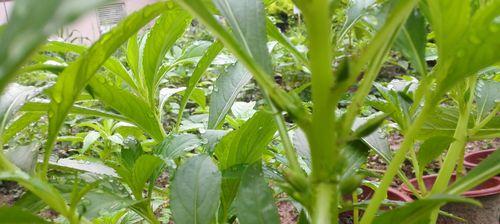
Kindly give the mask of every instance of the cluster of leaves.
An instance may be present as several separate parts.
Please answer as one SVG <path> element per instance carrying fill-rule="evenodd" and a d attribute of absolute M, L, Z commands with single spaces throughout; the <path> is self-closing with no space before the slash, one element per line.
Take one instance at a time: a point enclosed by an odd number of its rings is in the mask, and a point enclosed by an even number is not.
<path fill-rule="evenodd" d="M 440 207 L 448 202 L 477 202 L 458 196 L 498 173 L 500 153 L 496 152 L 466 175 L 462 164 L 466 141 L 499 138 L 498 81 L 483 78 L 485 73 L 498 73 L 500 43 L 498 37 L 500 0 L 472 4 L 467 0 L 356 1 L 294 0 L 294 6 L 301 11 L 305 24 L 299 23 L 285 36 L 266 15 L 266 7 L 290 2 L 247 0 L 192 0 L 158 1 L 129 16 L 89 47 L 63 42 L 45 42 L 48 36 L 89 10 L 108 1 L 47 0 L 46 7 L 33 7 L 35 0 L 17 0 L 10 22 L 0 32 L 1 141 L 8 149 L 0 152 L 0 180 L 17 182 L 28 191 L 12 208 L 0 208 L 0 216 L 9 222 L 46 222 L 34 214 L 49 206 L 70 223 L 128 223 L 143 220 L 149 223 L 167 222 L 171 218 L 176 223 L 272 223 L 280 222 L 274 196 L 281 193 L 296 203 L 303 223 L 338 223 L 340 211 L 355 210 L 354 223 L 430 222 L 436 220 Z M 405 204 L 389 202 L 392 209 L 379 214 L 389 187 L 396 175 L 411 188 L 418 200 Z M 381 177 L 365 168 L 369 154 L 378 154 L 388 165 L 380 182 L 363 181 L 366 176 Z M 404 141 L 394 154 L 379 128 L 389 121 L 404 135 Z M 444 153 L 444 160 L 434 187 L 427 190 L 423 182 L 425 167 Z M 405 75 L 386 83 L 374 82 L 385 66 L 401 67 Z M 368 203 L 356 203 L 344 198 L 353 195 L 355 200 L 362 185 L 370 187 L 376 192 Z M 400 167 L 408 155 L 419 185 L 414 188 Z M 33 74 L 46 74 L 35 78 L 35 85 L 8 84 L 14 76 L 28 77 Z M 20 142 L 18 133 L 25 133 L 26 129 L 36 133 Z M 459 174 L 456 183 L 447 185 L 454 171 Z M 192 24 L 195 17 L 210 33 Z M 68 154 L 62 154 L 68 147 L 77 148 Z M 366 210 L 359 221 L 359 209 Z M 56 154 L 69 158 L 53 159 Z M 167 179 L 167 186 L 156 182 Z"/>

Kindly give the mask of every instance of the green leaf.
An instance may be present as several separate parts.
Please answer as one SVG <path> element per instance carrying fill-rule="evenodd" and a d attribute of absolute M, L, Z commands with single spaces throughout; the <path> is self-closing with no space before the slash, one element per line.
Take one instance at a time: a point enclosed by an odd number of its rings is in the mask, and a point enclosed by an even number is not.
<path fill-rule="evenodd" d="M 17 118 L 8 125 L 4 131 L 2 135 L 2 142 L 6 143 L 13 137 L 23 130 L 24 128 L 33 123 L 38 121 L 46 113 L 32 112 L 27 112 Z"/>
<path fill-rule="evenodd" d="M 367 136 L 371 134 L 379 128 L 385 120 L 389 114 L 383 113 L 379 114 L 375 114 L 370 117 L 366 119 L 364 119 L 365 121 L 354 130 L 353 135 L 355 139 Z"/>
<path fill-rule="evenodd" d="M 468 203 L 476 205 L 481 205 L 477 201 L 453 195 L 432 195 L 432 196 L 407 204 L 404 206 L 388 211 L 382 214 L 374 219 L 373 224 L 401 223 L 409 223 L 407 224 L 416 223 L 421 224 L 430 222 L 430 215 L 436 207 L 449 202 L 458 203 Z"/>
<path fill-rule="evenodd" d="M 171 208 L 174 221 L 180 224 L 207 224 L 212 223 L 218 208 L 220 191 L 221 175 L 211 158 L 205 155 L 199 155 L 189 159 L 177 169 L 171 188 Z"/>
<path fill-rule="evenodd" d="M 265 10 L 262 1 L 252 1 L 230 0 L 213 0 L 214 4 L 229 23 L 232 29 L 234 35 L 244 49 L 266 72 L 271 73 L 272 71 L 271 61 L 267 47 L 267 41 L 265 15 Z"/>
<path fill-rule="evenodd" d="M 441 155 L 444 150 L 446 150 L 455 139 L 453 137 L 447 136 L 434 136 L 424 141 L 422 145 L 421 145 L 417 155 L 418 164 L 419 164 L 421 169 L 420 172 L 424 172 L 425 166 L 432 162 L 432 161 L 440 155 Z"/>
<path fill-rule="evenodd" d="M 10 21 L 0 34 L 0 93 L 21 65 L 39 45 L 45 41 L 49 35 L 53 34 L 65 25 L 75 21 L 79 16 L 109 0 L 91 0 L 87 1 L 71 0 L 48 0 L 43 2 L 43 7 L 37 7 L 40 2 L 36 0 L 20 0 L 15 3 L 13 10 L 10 16 Z"/>
<path fill-rule="evenodd" d="M 470 0 L 425 0 L 427 1 L 422 1 L 423 11 L 429 22 L 433 30 L 438 48 L 439 61 L 444 63 L 451 59 L 451 54 L 453 54 L 455 49 L 461 38 L 462 39 L 468 24 L 470 23 Z"/>
<path fill-rule="evenodd" d="M 262 165 L 259 163 L 249 166 L 244 173 L 240 183 L 237 195 L 233 204 L 236 210 L 236 213 L 239 223 L 244 224 L 267 224 L 280 223 L 278 212 L 274 202 L 273 193 L 264 178 L 260 166 Z"/>
<path fill-rule="evenodd" d="M 10 224 L 14 223 L 21 224 L 32 224 L 34 223 L 43 224 L 50 223 L 43 219 L 18 207 L 0 207 L 0 224 Z"/>
<path fill-rule="evenodd" d="M 203 108 L 207 107 L 206 106 L 206 99 L 205 92 L 204 90 L 199 88 L 195 88 L 192 93 L 190 99 L 191 99 L 195 102 L 200 106 Z"/>
<path fill-rule="evenodd" d="M 491 154 L 485 159 L 477 166 L 475 168 L 468 172 L 466 176 L 462 177 L 455 182 L 447 188 L 446 192 L 452 194 L 460 194 L 465 192 L 473 188 L 496 175 L 500 175 L 500 163 L 498 162 L 500 159 L 500 150 L 496 150 L 493 154 Z"/>
<path fill-rule="evenodd" d="M 161 159 L 155 156 L 151 155 L 141 155 L 136 161 L 133 168 L 132 173 L 132 182 L 130 186 L 133 190 L 135 195 L 142 194 L 144 188 L 147 182 L 154 173 L 160 168 L 163 163 Z"/>
<path fill-rule="evenodd" d="M 66 202 L 63 197 L 58 191 L 58 190 L 51 185 L 43 181 L 37 177 L 31 176 L 19 170 L 11 171 L 0 172 L 0 180 L 14 181 L 18 183 L 28 190 L 32 192 L 36 195 L 54 210 L 64 215 L 69 215 L 68 208 Z"/>
<path fill-rule="evenodd" d="M 117 111 L 135 124 L 147 133 L 154 139 L 159 142 L 163 139 L 164 133 L 159 117 L 156 113 L 154 108 L 151 108 L 150 104 L 144 100 L 144 99 L 133 94 L 129 91 L 118 87 L 106 81 L 105 77 L 98 76 L 97 79 L 90 80 L 89 85 L 93 94 L 105 104 Z"/>
<path fill-rule="evenodd" d="M 346 15 L 346 19 L 342 28 L 339 32 L 339 36 L 338 36 L 337 40 L 342 40 L 347 33 L 354 25 L 357 21 L 361 19 L 374 4 L 376 0 L 353 0 L 349 1 L 349 7 L 347 8 Z"/>
<path fill-rule="evenodd" d="M 449 69 L 444 68 L 441 70 L 444 79 L 440 84 L 439 89 L 440 93 L 444 93 L 456 84 L 465 78 L 474 75 L 482 69 L 500 62 L 500 51 L 496 50 L 500 48 L 500 39 L 496 33 L 500 31 L 500 23 L 499 19 L 500 13 L 497 9 L 500 8 L 500 1 L 491 1 L 478 10 L 470 20 L 466 14 L 460 14 L 456 20 L 451 17 L 445 17 L 446 26 L 452 31 L 460 30 L 460 26 L 459 22 L 464 22 L 464 24 L 469 24 L 468 28 L 462 33 L 457 35 L 458 42 L 454 42 L 450 43 L 456 48 L 451 51 L 452 61 Z M 456 2 L 463 2 L 464 8 L 469 6 L 470 2 L 466 0 L 455 1 L 451 0 L 452 4 Z M 442 6 L 448 8 L 452 8 L 449 6 Z M 448 1 L 437 1 L 439 2 L 449 2 Z M 452 24 L 449 20 L 453 20 Z M 471 21 L 468 23 L 465 21 Z M 468 63 L 463 63 L 465 61 Z"/>
<path fill-rule="evenodd" d="M 83 154 L 97 141 L 100 136 L 100 133 L 96 131 L 89 131 L 85 137 L 83 141 L 83 145 L 81 149 L 80 153 Z"/>
<path fill-rule="evenodd" d="M 212 62 L 219 53 L 222 50 L 223 46 L 220 42 L 216 41 L 208 48 L 206 52 L 199 61 L 189 80 L 188 86 L 183 95 L 179 110 L 177 121 L 177 127 L 180 125 L 182 118 L 183 113 L 188 101 L 196 86 L 201 79 L 202 76 L 208 68 Z"/>
<path fill-rule="evenodd" d="M 215 150 L 215 154 L 219 161 L 219 168 L 223 171 L 228 168 L 236 165 L 251 164 L 259 161 L 266 147 L 272 139 L 277 129 L 271 114 L 263 111 L 258 111 L 251 119 L 246 122 L 237 130 L 231 132 L 224 136 L 216 146 Z"/>
<path fill-rule="evenodd" d="M 150 94 L 155 94 L 155 91 L 160 81 L 164 74 L 159 74 L 159 69 L 162 64 L 168 50 L 174 45 L 175 41 L 181 37 L 190 23 L 191 19 L 187 12 L 177 7 L 175 7 L 162 14 L 157 20 L 155 24 L 147 35 L 145 44 L 141 59 L 142 59 L 142 68 L 147 88 L 150 90 Z M 154 95 L 150 95 L 151 98 Z"/>
<path fill-rule="evenodd" d="M 157 155 L 165 161 L 174 160 L 178 158 L 188 152 L 200 146 L 202 142 L 200 138 L 193 134 L 171 134 L 164 139 L 161 144 L 156 147 L 154 151 L 156 155 Z"/>
<path fill-rule="evenodd" d="M 68 112 L 71 114 L 75 114 L 108 118 L 120 121 L 131 122 L 128 118 L 118 114 L 100 110 L 81 106 L 77 105 L 73 105 Z M 40 116 L 48 113 L 50 105 L 50 103 L 38 102 L 28 102 L 19 110 L 29 113 L 41 113 Z"/>
<path fill-rule="evenodd" d="M 22 170 L 27 173 L 33 173 L 37 160 L 39 151 L 40 143 L 35 141 L 28 145 L 21 145 L 15 146 L 11 148 L 5 152 L 5 156 L 15 165 Z"/>
<path fill-rule="evenodd" d="M 69 65 L 60 75 L 55 85 L 52 97 L 52 101 L 49 112 L 49 135 L 47 141 L 47 146 L 44 159 L 46 162 L 50 155 L 56 137 L 64 119 L 81 91 L 87 84 L 99 69 L 107 60 L 127 39 L 169 7 L 169 2 L 160 2 L 150 5 L 130 15 L 109 32 L 105 34 L 95 43 L 81 56 L 74 62 Z"/>
<path fill-rule="evenodd" d="M 387 139 L 383 133 L 381 133 L 381 130 L 377 130 L 372 133 L 371 134 L 361 138 L 362 141 L 366 144 L 379 155 L 385 160 L 383 161 L 390 162 L 392 159 L 392 153 L 389 147 L 389 144 Z M 358 118 L 354 121 L 353 128 L 356 128 L 362 125 L 366 122 L 366 118 Z"/>
<path fill-rule="evenodd" d="M 477 117 L 479 120 L 483 118 L 488 115 L 488 114 L 495 106 L 500 100 L 500 82 L 495 81 L 491 80 L 478 80 L 476 88 L 476 94 L 475 98 L 477 105 Z"/>
<path fill-rule="evenodd" d="M 425 76 L 427 72 L 427 65 L 425 59 L 426 35 L 425 19 L 420 13 L 416 8 L 407 20 L 405 25 L 401 29 L 394 43 L 395 47 L 401 51 L 405 57 L 409 60 L 420 75 Z"/>
<path fill-rule="evenodd" d="M 216 129 L 221 123 L 225 118 L 231 107 L 235 101 L 238 95 L 242 89 L 250 80 L 252 76 L 251 75 L 242 64 L 238 63 L 228 68 L 227 72 L 220 75 L 216 82 L 215 81 L 213 92 L 210 99 L 208 129 Z"/>
<path fill-rule="evenodd" d="M 8 124 L 8 122 L 12 119 L 11 117 L 18 111 L 20 107 L 24 104 L 31 98 L 35 96 L 40 90 L 34 87 L 30 86 L 24 86 L 16 83 L 10 84 L 0 97 L 0 132 L 4 132 L 3 131 Z"/>
<path fill-rule="evenodd" d="M 342 176 L 342 180 L 344 180 L 349 177 L 355 174 L 356 172 L 361 166 L 363 164 L 367 161 L 369 153 L 369 147 L 363 142 L 359 140 L 351 142 L 349 142 L 346 146 L 342 151 L 343 158 L 346 162 L 344 163 L 347 165 L 344 169 Z"/>

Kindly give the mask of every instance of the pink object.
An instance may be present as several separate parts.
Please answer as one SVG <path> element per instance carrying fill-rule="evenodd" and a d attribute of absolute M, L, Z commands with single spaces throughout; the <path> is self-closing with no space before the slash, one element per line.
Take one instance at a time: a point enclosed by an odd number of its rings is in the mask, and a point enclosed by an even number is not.
<path fill-rule="evenodd" d="M 492 149 L 488 150 L 484 150 L 471 153 L 465 155 L 464 160 L 464 166 L 467 168 L 471 169 L 477 166 L 482 160 L 486 158 L 491 154 L 497 150 L 495 149 Z"/>
<path fill-rule="evenodd" d="M 462 194 L 463 196 L 473 198 L 486 196 L 498 194 L 500 193 L 500 177 L 493 177 L 478 186 L 477 187 Z M 428 175 L 423 177 L 424 183 L 427 189 L 431 189 L 433 185 L 437 178 L 437 174 L 433 175 Z M 406 185 L 402 185 L 401 189 L 408 194 L 412 194 L 408 187 Z M 418 189 L 418 183 L 416 179 L 411 179 L 410 182 L 414 187 Z M 453 174 L 450 182 L 454 182 L 455 178 L 457 177 Z"/>

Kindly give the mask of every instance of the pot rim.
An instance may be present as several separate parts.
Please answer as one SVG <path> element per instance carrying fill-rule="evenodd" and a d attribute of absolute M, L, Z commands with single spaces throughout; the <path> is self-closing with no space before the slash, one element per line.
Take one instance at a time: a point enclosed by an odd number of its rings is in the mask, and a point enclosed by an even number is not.
<path fill-rule="evenodd" d="M 500 184 L 495 185 L 495 186 L 477 190 L 470 190 L 461 194 L 463 196 L 473 198 L 487 196 L 493 195 L 500 194 Z M 435 181 L 436 177 L 437 179 L 438 174 L 434 174 L 430 175 L 427 175 L 423 176 L 423 179 L 432 179 Z M 407 184 L 403 184 L 402 186 L 401 184 L 401 190 L 411 195 L 412 193 L 406 185 Z M 500 177 L 495 176 L 487 180 L 481 184 L 479 186 L 487 182 L 488 181 L 492 180 L 497 182 L 500 183 Z M 417 184 L 417 178 L 412 178 L 414 179 L 412 179 L 408 181 L 416 186 Z M 453 177 L 456 175 L 454 174 L 451 176 Z"/>
<path fill-rule="evenodd" d="M 471 157 L 479 154 L 483 154 L 486 153 L 488 155 L 496 151 L 498 149 L 490 149 L 486 150 L 482 150 L 469 153 L 464 156 L 464 166 L 471 169 L 472 168 L 476 167 L 479 164 L 466 160 Z"/>

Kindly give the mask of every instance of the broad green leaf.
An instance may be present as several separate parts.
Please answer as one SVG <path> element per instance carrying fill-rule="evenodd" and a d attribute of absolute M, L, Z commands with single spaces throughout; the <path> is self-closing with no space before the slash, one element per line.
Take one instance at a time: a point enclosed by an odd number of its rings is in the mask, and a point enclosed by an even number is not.
<path fill-rule="evenodd" d="M 366 144 L 379 155 L 385 160 L 383 161 L 390 162 L 392 159 L 392 153 L 389 147 L 389 144 L 385 134 L 381 133 L 381 130 L 377 130 L 372 133 L 371 134 L 361 138 L 362 141 Z M 356 128 L 362 125 L 366 122 L 366 118 L 358 118 L 354 121 L 353 128 Z"/>
<path fill-rule="evenodd" d="M 110 176 L 111 177 L 118 177 L 118 176 L 111 167 L 109 167 L 99 162 L 94 162 L 64 158 L 56 160 L 50 160 L 49 163 L 51 169 L 69 172 L 86 172 L 94 174 Z"/>
<path fill-rule="evenodd" d="M 229 23 L 232 29 L 234 35 L 245 51 L 251 55 L 251 56 L 266 72 L 271 73 L 272 69 L 271 62 L 267 47 L 267 41 L 265 15 L 265 10 L 262 1 L 244 0 L 246 1 L 236 0 L 213 0 L 214 4 Z"/>
<path fill-rule="evenodd" d="M 180 87 L 178 88 L 164 88 L 160 90 L 159 95 L 159 107 L 161 115 L 160 117 L 163 118 L 164 114 L 165 104 L 171 96 L 172 96 L 185 90 L 185 88 L 184 87 Z"/>
<path fill-rule="evenodd" d="M 378 216 L 374 219 L 373 224 L 401 223 L 405 223 L 409 224 L 416 223 L 421 224 L 425 223 L 429 223 L 430 219 L 430 215 L 436 207 L 449 202 L 458 203 L 468 203 L 473 204 L 478 206 L 481 204 L 475 200 L 464 198 L 459 196 L 451 195 L 432 195 L 432 196 L 409 203 L 403 206 L 386 212 Z"/>
<path fill-rule="evenodd" d="M 500 102 L 500 82 L 495 81 L 491 80 L 479 80 L 476 87 L 476 94 L 475 98 L 477 105 L 477 119 L 481 119 L 488 115 L 489 112 L 494 108 L 496 104 Z"/>
<path fill-rule="evenodd" d="M 40 144 L 35 141 L 30 144 L 26 145 L 22 145 L 16 146 L 11 148 L 5 152 L 5 156 L 15 165 L 22 170 L 27 173 L 34 173 L 34 169 L 37 161 L 39 150 Z"/>
<path fill-rule="evenodd" d="M 155 24 L 147 35 L 145 44 L 140 61 L 142 58 L 142 67 L 145 80 L 147 87 L 150 91 L 150 97 L 152 97 L 163 75 L 158 72 L 167 52 L 182 35 L 190 23 L 191 19 L 187 12 L 177 7 L 174 7 L 161 15 L 157 20 Z"/>
<path fill-rule="evenodd" d="M 353 132 L 353 137 L 357 138 L 361 138 L 369 135 L 376 131 L 382 125 L 383 121 L 387 118 L 388 114 L 384 113 L 379 113 L 377 114 L 373 114 L 371 117 L 364 119 L 363 118 L 364 122 L 358 126 L 359 125 L 355 125 L 357 126 Z"/>
<path fill-rule="evenodd" d="M 47 0 L 43 2 L 43 7 L 37 7 L 41 3 L 36 0 L 20 0 L 15 2 L 13 10 L 10 16 L 10 21 L 0 34 L 0 93 L 21 65 L 36 49 L 42 43 L 46 40 L 48 36 L 55 33 L 65 25 L 75 21 L 79 16 L 104 3 L 110 1 L 106 0 L 90 0 L 86 1 L 72 0 Z"/>
<path fill-rule="evenodd" d="M 0 224 L 10 224 L 14 223 L 19 224 L 31 224 L 35 223 L 40 224 L 46 224 L 50 223 L 41 218 L 37 216 L 18 207 L 0 207 Z"/>
<path fill-rule="evenodd" d="M 59 76 L 54 88 L 51 105 L 49 111 L 49 135 L 47 141 L 47 146 L 44 159 L 48 160 L 57 134 L 67 114 L 81 91 L 87 84 L 98 70 L 107 60 L 127 39 L 169 7 L 169 2 L 159 2 L 145 7 L 127 17 L 113 29 L 109 32 L 105 34 L 95 43 L 81 56 L 74 62 L 69 65 Z"/>
<path fill-rule="evenodd" d="M 425 59 L 426 35 L 426 31 L 425 20 L 419 11 L 415 9 L 412 13 L 407 20 L 405 25 L 401 28 L 400 32 L 397 37 L 394 44 L 396 48 L 400 50 L 407 59 L 411 62 L 413 66 L 420 75 L 425 76 L 427 72 L 427 67 Z"/>
<path fill-rule="evenodd" d="M 199 155 L 189 159 L 177 169 L 171 188 L 170 204 L 174 221 L 180 224 L 207 224 L 212 223 L 218 208 L 220 191 L 221 175 L 211 158 L 205 155 Z"/>
<path fill-rule="evenodd" d="M 200 108 L 205 108 L 206 106 L 206 99 L 205 92 L 204 90 L 199 88 L 195 88 L 192 93 L 190 99 L 191 99 L 200 106 L 202 107 Z"/>
<path fill-rule="evenodd" d="M 172 134 L 166 137 L 162 142 L 162 143 L 155 148 L 154 153 L 165 161 L 174 160 L 178 158 L 188 152 L 200 146 L 202 142 L 200 138 L 193 134 L 189 134 Z"/>
<path fill-rule="evenodd" d="M 99 76 L 89 82 L 89 85 L 93 94 L 105 104 L 117 111 L 122 115 L 126 117 L 135 124 L 147 133 L 158 142 L 162 140 L 164 135 L 164 131 L 155 109 L 150 106 L 144 99 L 133 94 L 129 91 L 120 88 L 106 81 L 105 77 Z"/>
<path fill-rule="evenodd" d="M 215 150 L 215 154 L 219 161 L 219 168 L 223 171 L 228 168 L 236 165 L 251 164 L 259 161 L 266 147 L 272 139 L 277 129 L 271 114 L 267 112 L 261 111 L 255 114 L 251 119 L 246 122 L 237 130 L 231 132 L 224 136 L 216 146 Z"/>
<path fill-rule="evenodd" d="M 37 177 L 31 176 L 19 170 L 12 171 L 8 171 L 0 172 L 0 180 L 14 181 L 21 185 L 28 190 L 32 192 L 36 195 L 48 205 L 53 209 L 61 214 L 68 215 L 68 208 L 65 201 L 63 197 L 56 188 L 49 184 L 43 181 Z"/>
<path fill-rule="evenodd" d="M 488 4 L 486 4 L 478 10 L 470 20 L 469 20 L 465 14 L 460 14 L 459 17 L 450 22 L 451 18 L 444 18 L 444 22 L 449 26 L 452 31 L 459 30 L 460 28 L 459 22 L 463 22 L 470 21 L 468 27 L 463 34 L 460 34 L 457 38 L 459 42 L 449 43 L 456 47 L 452 52 L 453 60 L 448 70 L 442 71 L 442 74 L 445 75 L 444 79 L 440 84 L 439 89 L 440 93 L 443 93 L 465 78 L 475 74 L 486 67 L 491 66 L 500 62 L 500 51 L 496 50 L 500 48 L 500 40 L 497 33 L 500 32 L 500 7 L 500 1 L 492 1 Z M 453 2 L 452 4 L 456 4 L 455 2 L 464 2 L 465 7 L 469 7 L 470 2 L 466 0 L 449 0 L 436 2 Z"/>
<path fill-rule="evenodd" d="M 355 174 L 356 172 L 361 166 L 363 164 L 367 161 L 369 153 L 369 147 L 363 142 L 359 140 L 356 141 L 350 142 L 346 145 L 346 146 L 342 151 L 343 159 L 345 159 L 345 164 L 347 165 L 344 169 L 342 176 L 342 180 L 347 180 L 345 179 Z"/>
<path fill-rule="evenodd" d="M 127 47 L 126 58 L 127 64 L 130 68 L 133 74 L 139 74 L 139 52 L 138 35 L 136 34 L 129 38 L 129 39 L 127 43 Z"/>
<path fill-rule="evenodd" d="M 444 149 L 445 151 L 455 139 L 453 137 L 449 136 L 435 136 L 425 140 L 420 147 L 417 156 L 418 163 L 420 167 L 420 172 L 424 172 L 425 166 L 432 162 L 433 160 L 443 153 Z"/>
<path fill-rule="evenodd" d="M 132 173 L 132 186 L 130 186 L 136 193 L 134 194 L 141 194 L 147 182 L 153 174 L 155 174 L 158 169 L 162 166 L 163 162 L 160 158 L 152 155 L 141 155 L 135 162 Z"/>
<path fill-rule="evenodd" d="M 177 121 L 177 126 L 179 126 L 181 122 L 183 113 L 188 101 L 196 86 L 201 79 L 202 76 L 208 68 L 212 62 L 222 49 L 223 45 L 217 41 L 212 44 L 207 50 L 206 52 L 199 61 L 195 69 L 191 75 L 187 88 L 184 93 L 180 106 Z"/>
<path fill-rule="evenodd" d="M 251 75 L 242 64 L 238 63 L 228 68 L 226 73 L 221 74 L 214 84 L 214 88 L 210 100 L 208 129 L 216 129 L 224 120 L 231 107 L 235 101 L 238 95 L 242 89 L 250 80 L 252 76 Z"/>
<path fill-rule="evenodd" d="M 220 140 L 224 136 L 230 131 L 224 130 L 215 130 L 209 129 L 202 133 L 201 136 L 204 140 L 205 144 L 204 149 L 205 147 L 205 152 L 206 152 L 211 155 L 212 153 L 213 155 L 214 151 L 216 145 Z"/>
<path fill-rule="evenodd" d="M 433 30 L 438 47 L 439 61 L 444 62 L 450 60 L 453 53 L 464 33 L 465 32 L 470 21 L 470 0 L 426 0 L 422 2 L 424 15 L 426 16 Z"/>
<path fill-rule="evenodd" d="M 473 188 L 487 180 L 492 177 L 500 174 L 500 163 L 498 162 L 500 159 L 500 150 L 496 150 L 493 154 L 491 154 L 485 159 L 476 167 L 469 172 L 468 172 L 466 176 L 462 177 L 455 182 L 447 188 L 446 192 L 452 194 L 460 194 L 465 192 Z"/>
<path fill-rule="evenodd" d="M 453 136 L 457 123 L 459 115 L 457 107 L 440 107 L 435 109 L 433 116 L 430 116 L 425 122 L 418 135 L 419 139 L 425 139 L 429 138 L 433 136 Z M 481 128 L 475 133 L 468 138 L 475 139 L 486 139 L 491 138 L 498 137 L 500 128 L 500 117 L 495 115 L 486 125 Z M 471 128 L 474 126 L 474 122 L 472 118 L 469 121 L 468 127 Z"/>
<path fill-rule="evenodd" d="M 100 133 L 96 131 L 89 131 L 85 137 L 83 141 L 83 145 L 80 152 L 83 154 L 97 141 L 100 136 Z"/>
<path fill-rule="evenodd" d="M 278 212 L 274 202 L 273 193 L 264 178 L 260 167 L 261 165 L 259 161 L 257 164 L 252 165 L 247 168 L 241 179 L 237 195 L 233 204 L 236 210 L 236 215 L 240 224 L 276 224 L 280 223 Z"/>

